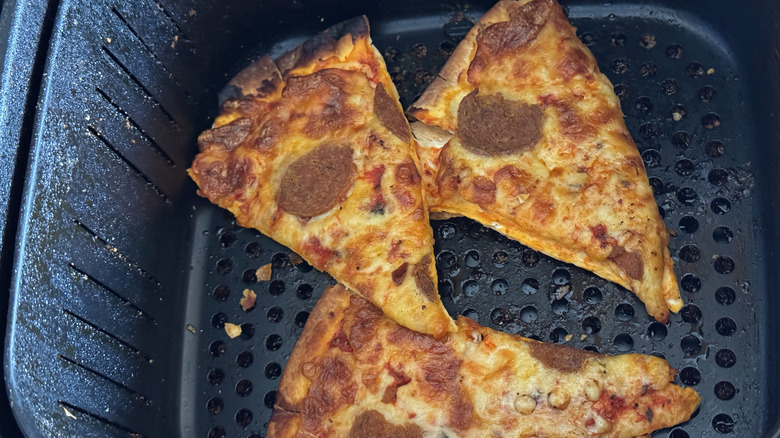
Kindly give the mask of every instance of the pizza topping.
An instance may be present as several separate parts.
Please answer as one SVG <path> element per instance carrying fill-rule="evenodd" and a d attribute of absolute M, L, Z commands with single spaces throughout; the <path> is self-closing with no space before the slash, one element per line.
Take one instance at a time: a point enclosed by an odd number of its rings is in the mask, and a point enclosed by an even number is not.
<path fill-rule="evenodd" d="M 304 108 L 310 108 L 307 124 L 303 129 L 306 135 L 314 139 L 320 138 L 326 134 L 350 125 L 358 118 L 358 111 L 346 104 L 348 83 L 335 69 L 324 69 L 308 75 L 292 77 L 288 79 L 287 85 L 283 93 L 283 97 L 294 99 L 300 98 L 304 99 L 309 98 Z"/>
<path fill-rule="evenodd" d="M 488 205 L 495 202 L 496 194 L 496 185 L 489 178 L 482 176 L 477 176 L 471 180 L 471 183 L 460 192 L 462 196 L 469 201 L 481 205 Z"/>
<path fill-rule="evenodd" d="M 610 422 L 614 422 L 620 415 L 623 410 L 627 409 L 624 398 L 613 394 L 608 394 L 607 392 L 603 392 L 600 398 L 593 406 L 600 416 Z"/>
<path fill-rule="evenodd" d="M 585 382 L 584 389 L 585 394 L 587 399 L 592 402 L 596 401 L 600 398 L 601 394 L 601 385 L 598 381 L 594 379 L 590 379 L 589 381 Z"/>
<path fill-rule="evenodd" d="M 202 194 L 210 199 L 222 197 L 232 193 L 241 187 L 245 186 L 248 178 L 251 178 L 250 163 L 245 159 L 237 159 L 234 157 L 228 157 L 227 162 L 219 160 L 215 160 L 210 157 L 201 156 L 201 159 L 197 159 L 193 165 L 194 171 L 200 175 L 199 187 Z"/>
<path fill-rule="evenodd" d="M 398 285 L 402 284 L 407 272 L 408 267 L 408 263 L 405 262 L 393 271 L 391 275 L 393 280 L 394 284 Z"/>
<path fill-rule="evenodd" d="M 394 380 L 386 389 L 383 395 L 382 400 L 383 403 L 395 403 L 397 396 L 397 392 L 398 388 L 407 384 L 411 382 L 411 378 L 401 371 L 397 371 L 388 363 L 385 368 L 387 368 L 388 372 L 394 379 Z"/>
<path fill-rule="evenodd" d="M 642 280 L 644 273 L 644 264 L 641 255 L 636 252 L 629 252 L 620 246 L 614 246 L 611 253 L 608 258 L 623 269 L 627 273 L 630 278 L 637 280 Z"/>
<path fill-rule="evenodd" d="M 276 195 L 276 199 L 279 206 L 288 212 L 302 218 L 309 218 L 327 212 L 342 200 L 351 186 L 355 167 L 352 157 L 352 149 L 347 146 L 324 144 L 317 147 L 288 166 L 281 179 L 280 186 Z"/>
<path fill-rule="evenodd" d="M 515 399 L 514 403 L 514 407 L 516 411 L 522 414 L 527 415 L 533 413 L 537 405 L 537 403 L 535 399 L 529 395 L 520 395 Z"/>
<path fill-rule="evenodd" d="M 379 83 L 375 89 L 374 102 L 374 112 L 383 126 L 400 139 L 407 143 L 411 140 L 411 135 L 407 119 L 399 109 L 394 99 L 388 95 L 382 83 Z"/>
<path fill-rule="evenodd" d="M 250 119 L 246 118 L 239 118 L 226 125 L 210 129 L 201 133 L 197 140 L 200 151 L 204 151 L 213 145 L 222 147 L 226 151 L 231 151 L 239 146 L 249 133 L 252 123 Z"/>
<path fill-rule="evenodd" d="M 357 385 L 353 380 L 353 372 L 347 363 L 337 357 L 325 356 L 319 365 L 308 367 L 313 369 L 308 370 L 310 375 L 311 385 L 307 395 L 303 402 L 302 415 L 304 430 L 315 431 L 319 429 L 330 415 L 342 407 L 354 403 Z"/>
<path fill-rule="evenodd" d="M 450 155 L 449 148 L 452 146 L 448 145 L 443 147 L 439 157 L 440 165 L 439 171 L 436 178 L 436 182 L 439 189 L 439 195 L 445 199 L 451 198 L 457 190 L 460 183 L 460 178 L 457 170 L 454 165 L 454 160 Z"/>
<path fill-rule="evenodd" d="M 319 239 L 315 236 L 311 236 L 301 244 L 302 252 L 307 254 L 307 258 L 311 260 L 312 266 L 319 270 L 323 270 L 329 261 L 337 255 L 336 252 L 327 248 L 323 247 Z"/>
<path fill-rule="evenodd" d="M 550 405 L 557 409 L 565 409 L 569 402 L 570 398 L 569 394 L 561 388 L 554 388 L 548 395 L 548 401 Z"/>
<path fill-rule="evenodd" d="M 544 342 L 529 342 L 529 354 L 548 368 L 555 369 L 562 372 L 571 373 L 578 371 L 587 359 L 598 356 L 598 354 L 562 345 L 555 345 Z"/>
<path fill-rule="evenodd" d="M 253 148 L 259 151 L 265 151 L 269 150 L 274 146 L 285 131 L 285 126 L 282 121 L 271 117 L 262 124 L 258 135 L 252 143 Z"/>
<path fill-rule="evenodd" d="M 532 0 L 510 13 L 509 21 L 491 24 L 480 32 L 477 37 L 477 50 L 468 71 L 469 82 L 473 82 L 478 74 L 492 61 L 508 53 L 514 52 L 536 39 L 547 21 L 551 10 L 551 2 L 547 0 Z"/>
<path fill-rule="evenodd" d="M 415 267 L 415 280 L 417 287 L 423 294 L 427 298 L 432 302 L 435 302 L 436 296 L 436 291 L 434 283 L 429 273 L 429 266 L 431 262 L 431 258 L 430 254 L 426 254 Z"/>
<path fill-rule="evenodd" d="M 539 106 L 526 104 L 518 101 L 508 100 L 499 94 L 478 95 L 479 90 L 475 89 L 460 101 L 457 116 L 457 134 L 464 148 L 474 153 L 489 156 L 500 156 L 523 152 L 531 149 L 542 139 L 542 125 L 543 111 Z"/>
<path fill-rule="evenodd" d="M 556 64 L 556 68 L 563 79 L 567 81 L 578 75 L 588 75 L 590 72 L 590 63 L 586 54 L 580 49 L 575 47 L 567 51 L 560 61 Z"/>
<path fill-rule="evenodd" d="M 351 353 L 354 351 L 348 340 L 346 335 L 343 330 L 340 329 L 333 337 L 330 342 L 330 348 L 337 348 L 344 352 Z"/>
<path fill-rule="evenodd" d="M 558 120 L 560 124 L 561 133 L 574 142 L 582 143 L 597 135 L 597 128 L 593 125 L 587 122 L 580 116 L 575 108 L 564 102 L 557 102 L 553 104 L 558 114 Z"/>
<path fill-rule="evenodd" d="M 348 438 L 363 438 L 367 437 L 378 438 L 423 438 L 423 433 L 419 426 L 415 424 L 398 425 L 388 422 L 382 414 L 375 410 L 372 410 L 363 412 L 356 417 L 352 426 L 349 432 Z"/>
<path fill-rule="evenodd" d="M 609 421 L 598 415 L 595 415 L 587 420 L 586 420 L 585 424 L 586 430 L 590 433 L 599 435 L 608 432 L 612 429 L 612 425 Z"/>
<path fill-rule="evenodd" d="M 398 165 L 395 172 L 395 181 L 402 185 L 411 186 L 415 186 L 420 183 L 421 179 L 416 166 L 411 160 L 408 160 L 403 163 Z"/>

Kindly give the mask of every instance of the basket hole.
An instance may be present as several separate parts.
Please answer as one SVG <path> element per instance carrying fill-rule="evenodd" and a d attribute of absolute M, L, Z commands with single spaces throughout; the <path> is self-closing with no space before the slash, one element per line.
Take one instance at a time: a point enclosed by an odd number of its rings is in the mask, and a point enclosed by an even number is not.
<path fill-rule="evenodd" d="M 731 203 L 727 199 L 720 197 L 716 197 L 711 203 L 711 210 L 715 213 L 719 215 L 724 215 L 730 212 L 731 207 Z"/>
<path fill-rule="evenodd" d="M 247 379 L 243 379 L 236 383 L 235 390 L 237 395 L 244 397 L 248 396 L 252 393 L 253 389 L 253 385 L 251 381 Z M 266 376 L 268 375 L 267 372 L 267 366 L 266 369 Z"/>
<path fill-rule="evenodd" d="M 256 269 L 246 269 L 242 274 L 242 281 L 247 284 L 250 285 L 257 283 Z"/>
<path fill-rule="evenodd" d="M 649 177 L 649 183 L 654 195 L 657 196 L 661 195 L 665 193 L 665 186 L 663 182 L 660 178 L 654 177 Z M 644 156 L 643 159 L 644 161 Z"/>
<path fill-rule="evenodd" d="M 210 429 L 208 434 L 208 438 L 225 438 L 226 436 L 226 431 L 223 427 L 219 426 L 215 426 Z"/>
<path fill-rule="evenodd" d="M 242 368 L 247 368 L 252 365 L 254 359 L 253 354 L 249 351 L 243 351 L 238 354 L 236 361 L 237 365 Z"/>
<path fill-rule="evenodd" d="M 294 319 L 294 322 L 296 326 L 300 328 L 304 328 L 305 325 L 309 316 L 309 312 L 305 311 L 302 311 L 297 313 Z"/>
<path fill-rule="evenodd" d="M 736 393 L 736 389 L 732 383 L 728 381 L 721 381 L 716 384 L 714 388 L 714 392 L 717 398 L 725 401 L 730 400 L 734 397 Z"/>
<path fill-rule="evenodd" d="M 464 295 L 468 297 L 474 297 L 478 294 L 480 289 L 479 285 L 476 281 L 470 280 L 462 284 L 462 290 Z"/>
<path fill-rule="evenodd" d="M 707 143 L 705 147 L 705 151 L 707 155 L 713 158 L 717 158 L 725 154 L 725 146 L 720 140 L 714 140 Z"/>
<path fill-rule="evenodd" d="M 683 176 L 689 176 L 694 172 L 695 166 L 691 160 L 685 159 L 681 159 L 674 164 L 675 171 L 678 175 Z"/>
<path fill-rule="evenodd" d="M 215 300 L 222 302 L 226 301 L 229 297 L 230 291 L 229 287 L 221 284 L 215 287 L 212 294 Z"/>
<path fill-rule="evenodd" d="M 633 348 L 634 342 L 633 338 L 627 333 L 621 333 L 616 336 L 613 343 L 617 350 L 621 352 L 625 352 L 629 351 Z"/>
<path fill-rule="evenodd" d="M 640 68 L 640 73 L 642 77 L 649 78 L 655 77 L 658 71 L 658 67 L 655 63 L 651 62 L 645 62 Z"/>
<path fill-rule="evenodd" d="M 716 364 L 724 368 L 728 368 L 733 367 L 736 363 L 737 358 L 735 353 L 729 349 L 721 349 L 715 354 L 715 358 Z"/>
<path fill-rule="evenodd" d="M 699 225 L 698 221 L 695 217 L 691 216 L 685 216 L 679 220 L 679 226 L 680 230 L 688 234 L 691 234 L 698 230 Z"/>
<path fill-rule="evenodd" d="M 685 131 L 677 131 L 672 135 L 671 140 L 672 144 L 677 147 L 683 148 L 688 147 L 691 141 L 691 137 L 689 133 Z"/>
<path fill-rule="evenodd" d="M 729 305 L 733 304 L 736 298 L 736 294 L 733 288 L 726 286 L 724 286 L 717 289 L 715 293 L 715 298 L 718 303 L 722 305 Z"/>
<path fill-rule="evenodd" d="M 725 186 L 728 182 L 728 174 L 726 170 L 718 168 L 715 168 L 710 171 L 708 175 L 708 180 L 711 184 L 719 186 Z"/>
<path fill-rule="evenodd" d="M 627 39 L 626 35 L 620 32 L 615 32 L 611 34 L 610 44 L 613 46 L 624 46 L 627 40 Z"/>
<path fill-rule="evenodd" d="M 272 362 L 266 365 L 264 372 L 266 378 L 272 380 L 276 379 L 280 377 L 282 372 L 282 367 L 278 363 Z"/>
<path fill-rule="evenodd" d="M 278 296 L 284 293 L 286 287 L 285 283 L 281 280 L 273 280 L 269 285 L 269 293 L 273 296 Z"/>
<path fill-rule="evenodd" d="M 276 323 L 280 322 L 283 318 L 284 314 L 284 311 L 279 307 L 275 306 L 268 309 L 267 314 L 267 318 L 269 322 Z"/>
<path fill-rule="evenodd" d="M 679 374 L 681 382 L 686 385 L 690 386 L 694 386 L 700 383 L 701 379 L 701 374 L 697 368 L 691 367 L 686 367 L 681 370 Z"/>
<path fill-rule="evenodd" d="M 723 244 L 727 244 L 731 242 L 733 238 L 733 232 L 729 228 L 724 226 L 720 226 L 713 230 L 713 239 L 716 243 Z"/>
<path fill-rule="evenodd" d="M 512 322 L 513 322 L 513 318 L 510 312 L 506 309 L 502 307 L 497 307 L 492 310 L 490 318 L 492 323 L 497 326 L 503 326 Z"/>
<path fill-rule="evenodd" d="M 561 299 L 557 299 L 552 302 L 551 306 L 553 313 L 557 315 L 561 315 L 565 314 L 568 310 L 569 302 L 567 299 L 563 298 Z"/>
<path fill-rule="evenodd" d="M 479 321 L 479 315 L 476 309 L 468 308 L 464 309 L 461 313 L 461 315 L 465 316 L 477 322 Z"/>
<path fill-rule="evenodd" d="M 701 280 L 696 274 L 686 273 L 680 281 L 680 287 L 686 292 L 695 293 L 701 290 Z"/>
<path fill-rule="evenodd" d="M 570 272 L 566 269 L 556 269 L 553 273 L 553 280 L 554 284 L 559 285 L 564 285 L 569 284 L 571 280 L 571 276 Z"/>
<path fill-rule="evenodd" d="M 582 325 L 585 334 L 591 335 L 596 334 L 601 330 L 601 322 L 597 317 L 593 316 L 589 316 L 583 320 Z"/>
<path fill-rule="evenodd" d="M 687 114 L 687 110 L 684 106 L 680 104 L 675 104 L 670 109 L 670 117 L 676 122 L 680 121 L 685 118 Z"/>
<path fill-rule="evenodd" d="M 395 61 L 398 55 L 400 55 L 400 50 L 392 46 L 390 46 L 385 49 L 384 54 L 383 53 L 384 57 L 387 61 Z"/>
<path fill-rule="evenodd" d="M 585 32 L 578 36 L 582 42 L 585 46 L 590 47 L 594 46 L 596 44 L 597 40 L 594 34 L 590 32 Z"/>
<path fill-rule="evenodd" d="M 670 432 L 669 438 L 690 438 L 689 434 L 685 431 L 682 429 L 675 429 Z"/>
<path fill-rule="evenodd" d="M 491 261 L 494 267 L 501 268 L 505 267 L 508 260 L 508 255 L 506 252 L 502 251 L 498 251 L 493 254 Z"/>
<path fill-rule="evenodd" d="M 597 347 L 592 345 L 588 345 L 588 346 L 583 347 L 583 350 L 589 351 L 595 353 L 599 354 L 599 351 Z"/>
<path fill-rule="evenodd" d="M 440 224 L 438 231 L 441 238 L 445 240 L 451 239 L 457 236 L 457 229 L 455 225 L 451 223 L 447 222 L 441 225 Z"/>
<path fill-rule="evenodd" d="M 715 430 L 720 433 L 725 434 L 733 432 L 735 423 L 731 416 L 722 413 L 715 415 L 712 421 L 712 425 Z"/>
<path fill-rule="evenodd" d="M 306 283 L 302 283 L 304 284 L 299 285 L 296 291 L 296 298 L 303 300 L 307 300 L 311 298 L 313 294 L 313 287 Z"/>
<path fill-rule="evenodd" d="M 627 321 L 631 320 L 634 316 L 635 312 L 633 306 L 627 303 L 623 303 L 618 305 L 615 310 L 615 317 L 620 321 Z"/>
<path fill-rule="evenodd" d="M 680 345 L 682 350 L 685 355 L 689 356 L 693 356 L 698 355 L 701 351 L 701 340 L 697 337 L 693 335 L 685 335 L 681 340 Z"/>
<path fill-rule="evenodd" d="M 647 122 L 640 125 L 639 130 L 640 135 L 647 140 L 651 140 L 656 138 L 659 136 L 660 132 L 657 126 L 651 122 Z"/>
<path fill-rule="evenodd" d="M 718 334 L 725 336 L 731 336 L 736 333 L 737 327 L 736 322 L 732 319 L 728 317 L 722 317 L 716 321 L 715 328 Z"/>
<path fill-rule="evenodd" d="M 596 304 L 601 301 L 603 297 L 602 293 L 600 289 L 596 287 L 589 287 L 584 290 L 583 296 L 587 304 Z"/>
<path fill-rule="evenodd" d="M 686 66 L 686 73 L 689 77 L 693 78 L 697 78 L 702 76 L 706 73 L 704 66 L 700 63 L 695 61 L 690 63 Z"/>
<path fill-rule="evenodd" d="M 211 321 L 211 325 L 215 328 L 219 329 L 223 329 L 226 322 L 228 322 L 228 318 L 227 315 L 221 312 L 219 312 L 212 315 Z"/>
<path fill-rule="evenodd" d="M 692 304 L 688 304 L 681 309 L 680 313 L 681 317 L 684 322 L 693 324 L 697 323 L 701 321 L 702 315 L 701 309 L 697 306 Z"/>
<path fill-rule="evenodd" d="M 660 85 L 661 91 L 666 95 L 673 95 L 678 91 L 679 87 L 678 82 L 674 79 L 667 79 L 662 81 Z"/>
<path fill-rule="evenodd" d="M 210 345 L 209 350 L 212 356 L 216 358 L 223 356 L 227 349 L 227 345 L 221 340 L 215 340 Z"/>
<path fill-rule="evenodd" d="M 456 46 L 450 41 L 446 40 L 445 40 L 440 43 L 438 47 L 438 51 L 439 55 L 445 57 L 449 57 L 454 51 Z"/>
<path fill-rule="evenodd" d="M 444 250 L 440 252 L 437 256 L 437 263 L 441 269 L 446 270 L 450 269 L 457 264 L 457 256 L 453 252 Z"/>
<path fill-rule="evenodd" d="M 212 385 L 218 385 L 224 382 L 225 376 L 224 371 L 218 368 L 213 368 L 208 372 L 207 377 L 208 382 Z"/>
<path fill-rule="evenodd" d="M 715 113 L 708 113 L 703 117 L 701 122 L 703 127 L 708 130 L 712 130 L 716 129 L 720 127 L 722 123 L 721 119 L 719 115 Z"/>
<path fill-rule="evenodd" d="M 550 336 L 550 340 L 554 343 L 562 344 L 562 343 L 566 342 L 566 337 L 568 333 L 565 328 L 561 327 L 557 327 L 551 332 Z"/>
<path fill-rule="evenodd" d="M 700 250 L 697 245 L 690 244 L 684 246 L 678 250 L 678 255 L 681 260 L 690 263 L 694 263 L 700 259 Z"/>
<path fill-rule="evenodd" d="M 236 412 L 235 417 L 236 424 L 241 427 L 245 428 L 252 422 L 253 416 L 252 412 L 248 409 L 242 408 Z"/>
<path fill-rule="evenodd" d="M 646 33 L 640 37 L 639 44 L 642 47 L 646 49 L 651 49 L 656 46 L 656 42 L 654 34 Z"/>
<path fill-rule="evenodd" d="M 424 45 L 419 43 L 412 45 L 410 52 L 413 57 L 418 58 L 424 58 L 427 54 L 428 48 Z"/>
<path fill-rule="evenodd" d="M 269 409 L 273 409 L 275 403 L 277 391 L 275 390 L 271 390 L 264 395 L 264 403 L 265 407 Z"/>
<path fill-rule="evenodd" d="M 698 195 L 694 189 L 690 187 L 682 187 L 677 192 L 677 198 L 682 204 L 687 205 L 693 205 L 697 199 Z"/>
<path fill-rule="evenodd" d="M 698 96 L 700 100 L 704 103 L 708 103 L 713 101 L 717 98 L 717 93 L 715 89 L 711 86 L 705 86 L 700 88 L 698 92 Z"/>
<path fill-rule="evenodd" d="M 629 71 L 629 65 L 628 61 L 624 58 L 616 58 L 613 62 L 611 66 L 612 71 L 616 74 L 623 74 Z"/>
<path fill-rule="evenodd" d="M 258 257 L 262 249 L 261 245 L 257 242 L 250 242 L 245 246 L 244 250 L 247 256 L 254 259 Z"/>
<path fill-rule="evenodd" d="M 290 265 L 290 260 L 288 255 L 283 253 L 275 253 L 271 258 L 272 271 L 277 271 Z"/>
<path fill-rule="evenodd" d="M 538 310 L 533 306 L 527 306 L 522 308 L 519 315 L 521 320 L 525 323 L 532 323 L 537 320 L 538 316 Z"/>
<path fill-rule="evenodd" d="M 498 279 L 493 282 L 491 286 L 491 289 L 494 294 L 498 296 L 501 296 L 506 294 L 508 290 L 508 284 L 506 280 L 502 279 Z"/>
<path fill-rule="evenodd" d="M 536 279 L 532 278 L 528 278 L 523 281 L 521 286 L 521 290 L 528 295 L 533 295 L 538 291 L 539 287 L 539 283 Z"/>
<path fill-rule="evenodd" d="M 527 268 L 533 268 L 538 264 L 540 260 L 540 256 L 538 252 L 530 249 L 524 249 L 521 256 L 521 261 L 523 265 Z"/>
<path fill-rule="evenodd" d="M 480 255 L 478 251 L 472 250 L 468 251 L 465 255 L 465 263 L 467 267 L 474 268 L 480 265 Z"/>
<path fill-rule="evenodd" d="M 667 57 L 674 59 L 679 59 L 683 56 L 684 52 L 684 48 L 679 44 L 676 43 L 668 46 L 665 52 Z"/>
<path fill-rule="evenodd" d="M 234 232 L 230 231 L 225 231 L 220 235 L 219 240 L 220 244 L 223 248 L 227 248 L 233 245 L 237 239 L 236 235 Z"/>
<path fill-rule="evenodd" d="M 222 399 L 218 397 L 214 397 L 209 399 L 207 403 L 207 411 L 212 415 L 219 415 L 224 409 L 224 403 Z"/>
<path fill-rule="evenodd" d="M 666 356 L 662 353 L 658 352 L 651 352 L 650 355 L 657 357 L 661 359 L 666 360 Z"/>
<path fill-rule="evenodd" d="M 617 96 L 621 101 L 627 99 L 630 95 L 630 90 L 627 84 L 618 84 L 614 86 L 614 91 Z"/>
<path fill-rule="evenodd" d="M 653 101 L 650 97 L 646 96 L 640 96 L 635 102 L 635 109 L 641 114 L 647 114 L 652 111 L 654 105 Z"/>
<path fill-rule="evenodd" d="M 721 274 L 728 274 L 734 271 L 735 267 L 735 263 L 731 257 L 725 256 L 717 256 L 714 261 L 714 267 L 717 272 Z"/>
<path fill-rule="evenodd" d="M 653 149 L 650 149 L 643 152 L 641 156 L 644 163 L 647 168 L 654 168 L 659 166 L 661 162 L 661 156 L 659 152 Z"/>
<path fill-rule="evenodd" d="M 438 283 L 438 287 L 439 293 L 442 298 L 446 297 L 453 298 L 453 287 L 451 281 L 447 279 L 440 279 Z"/>
<path fill-rule="evenodd" d="M 659 341 L 665 339 L 668 333 L 668 329 L 667 329 L 666 325 L 656 321 L 651 323 L 648 327 L 648 332 L 647 330 L 648 335 L 652 340 Z"/>
<path fill-rule="evenodd" d="M 283 341 L 281 336 L 277 334 L 271 334 L 266 338 L 265 343 L 266 348 L 271 351 L 277 351 L 282 345 Z"/>
<path fill-rule="evenodd" d="M 245 339 L 246 340 L 250 339 L 254 336 L 255 332 L 255 328 L 253 324 L 251 323 L 243 323 L 245 324 L 241 324 L 241 333 L 240 335 L 241 339 Z"/>
<path fill-rule="evenodd" d="M 231 272 L 233 268 L 233 260 L 230 258 L 223 258 L 218 261 L 215 268 L 217 273 L 221 275 L 225 275 Z"/>

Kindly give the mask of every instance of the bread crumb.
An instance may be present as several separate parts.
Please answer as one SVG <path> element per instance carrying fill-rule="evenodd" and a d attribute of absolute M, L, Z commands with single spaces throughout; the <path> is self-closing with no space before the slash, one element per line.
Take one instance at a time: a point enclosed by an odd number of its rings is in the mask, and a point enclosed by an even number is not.
<path fill-rule="evenodd" d="M 257 297 L 255 292 L 250 289 L 244 289 L 243 296 L 240 301 L 241 308 L 246 312 L 254 308 L 256 304 Z"/>
<path fill-rule="evenodd" d="M 227 334 L 231 339 L 239 336 L 242 332 L 242 330 L 240 326 L 236 324 L 230 323 L 225 323 L 224 327 Z"/>
<path fill-rule="evenodd" d="M 62 407 L 63 411 L 64 410 L 66 416 L 67 416 L 73 419 L 78 419 L 78 417 L 73 414 L 67 407 L 63 406 Z"/>
<path fill-rule="evenodd" d="M 259 268 L 256 272 L 256 276 L 258 281 L 269 281 L 271 278 L 272 271 L 272 267 L 270 263 L 267 264 Z"/>
<path fill-rule="evenodd" d="M 194 334 L 198 333 L 197 332 L 197 329 L 191 324 L 187 324 L 186 329 L 190 332 Z"/>
<path fill-rule="evenodd" d="M 291 265 L 295 266 L 300 264 L 304 262 L 304 261 L 301 256 L 294 252 L 290 254 L 289 258 Z"/>
<path fill-rule="evenodd" d="M 580 341 L 582 341 L 586 339 L 587 337 L 587 335 L 585 334 L 581 334 L 580 339 Z"/>
<path fill-rule="evenodd" d="M 571 334 L 569 334 L 565 336 L 565 341 L 568 342 L 572 339 L 573 335 Z"/>
<path fill-rule="evenodd" d="M 710 68 L 707 70 L 707 74 L 710 75 L 714 73 L 715 71 L 715 69 L 714 68 Z"/>

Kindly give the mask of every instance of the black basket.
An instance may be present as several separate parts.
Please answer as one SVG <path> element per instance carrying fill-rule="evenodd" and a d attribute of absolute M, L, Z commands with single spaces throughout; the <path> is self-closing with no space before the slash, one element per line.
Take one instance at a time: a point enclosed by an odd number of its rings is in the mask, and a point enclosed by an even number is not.
<path fill-rule="evenodd" d="M 420 94 L 469 27 L 493 2 L 352 1 L 250 1 L 86 0 L 25 2 L 3 4 L 0 30 L 9 38 L 4 50 L 0 120 L 5 128 L 0 169 L 1 282 L 11 292 L 4 359 L 8 400 L 0 404 L 0 428 L 5 436 L 19 436 L 10 411 L 26 436 L 263 437 L 284 364 L 320 292 L 334 280 L 303 263 L 292 263 L 289 250 L 251 230 L 238 227 L 230 215 L 200 198 L 185 172 L 196 151 L 196 134 L 209 127 L 217 108 L 217 93 L 230 77 L 263 52 L 278 55 L 325 27 L 359 14 L 368 14 L 375 44 L 384 54 L 405 108 Z M 495 329 L 612 354 L 632 351 L 663 356 L 679 370 L 678 383 L 695 387 L 702 396 L 702 407 L 688 423 L 653 435 L 674 438 L 707 436 L 778 437 L 778 350 L 778 246 L 780 142 L 780 6 L 776 2 L 688 1 L 649 1 L 633 4 L 570 0 L 566 12 L 620 96 L 629 129 L 636 140 L 667 226 L 676 233 L 671 246 L 685 306 L 666 326 L 652 321 L 634 295 L 585 271 L 551 259 L 463 218 L 433 223 L 442 298 L 450 314 L 466 314 Z M 258 294 L 257 308 L 245 313 L 238 303 L 246 287 Z M 254 270 L 270 262 L 274 268 L 271 281 L 258 283 Z M 231 340 L 223 329 L 226 321 L 242 325 L 242 335 Z"/>

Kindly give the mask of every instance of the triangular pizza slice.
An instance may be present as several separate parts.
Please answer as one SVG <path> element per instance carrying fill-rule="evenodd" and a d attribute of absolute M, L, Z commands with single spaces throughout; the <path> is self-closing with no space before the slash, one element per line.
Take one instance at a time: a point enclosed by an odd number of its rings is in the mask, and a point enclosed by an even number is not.
<path fill-rule="evenodd" d="M 586 269 L 634 292 L 645 304 L 649 314 L 666 323 L 670 310 L 677 313 L 682 305 L 668 247 L 669 236 L 656 204 L 640 155 L 624 123 L 619 102 L 608 79 L 600 73 L 593 55 L 581 42 L 555 0 L 502 0 L 485 14 L 460 43 L 440 73 L 408 113 L 419 121 L 411 125 L 419 144 L 418 153 L 430 211 L 466 216 L 553 257 Z"/>
<path fill-rule="evenodd" d="M 211 129 L 199 135 L 199 151 L 189 172 L 199 187 L 199 193 L 234 214 L 239 225 L 257 229 L 296 252 L 316 268 L 327 273 L 380 308 L 403 326 L 439 337 L 456 328 L 439 299 L 433 251 L 433 237 L 413 147 L 413 139 L 382 57 L 371 43 L 367 18 L 358 17 L 327 29 L 275 61 L 265 56 L 241 72 L 227 85 L 220 113 Z"/>
<path fill-rule="evenodd" d="M 411 331 L 388 319 L 372 304 L 337 285 L 326 290 L 312 312 L 284 370 L 267 434 L 268 438 L 309 437 L 339 437 L 414 438 L 447 436 L 451 438 L 482 437 L 626 437 L 641 436 L 689 420 L 701 399 L 694 390 L 673 385 L 675 372 L 664 360 L 654 356 L 635 354 L 609 356 L 532 340 L 482 327 L 467 317 L 458 318 L 459 330 L 439 339 Z"/>

